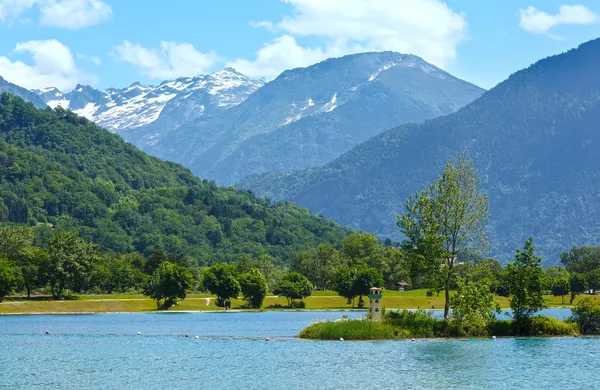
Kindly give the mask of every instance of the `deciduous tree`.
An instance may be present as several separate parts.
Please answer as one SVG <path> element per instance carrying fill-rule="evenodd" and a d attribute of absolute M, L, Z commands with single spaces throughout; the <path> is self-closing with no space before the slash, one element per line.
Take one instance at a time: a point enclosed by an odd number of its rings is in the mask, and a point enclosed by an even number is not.
<path fill-rule="evenodd" d="M 441 282 L 442 286 L 433 286 L 433 288 L 442 288 L 445 292 L 444 318 L 446 325 L 449 320 L 450 298 L 450 289 L 458 259 L 464 261 L 481 256 L 487 248 L 487 239 L 485 228 L 488 218 L 488 199 L 481 189 L 481 182 L 471 162 L 467 160 L 464 154 L 460 154 L 455 165 L 448 160 L 441 176 L 423 191 L 412 196 L 406 201 L 406 213 L 398 218 L 398 223 L 406 239 L 403 246 L 412 265 L 412 271 L 428 274 L 431 281 Z"/>

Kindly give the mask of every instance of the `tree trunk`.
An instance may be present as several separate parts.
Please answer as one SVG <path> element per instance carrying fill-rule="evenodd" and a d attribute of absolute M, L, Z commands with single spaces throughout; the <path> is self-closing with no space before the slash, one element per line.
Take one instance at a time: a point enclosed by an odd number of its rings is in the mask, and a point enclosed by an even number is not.
<path fill-rule="evenodd" d="M 446 327 L 449 320 L 450 299 L 450 274 L 449 272 L 447 278 L 446 276 L 445 291 L 445 296 L 444 317 L 444 321 L 446 325 L 444 326 Z"/>
<path fill-rule="evenodd" d="M 29 285 L 27 287 L 27 296 L 29 300 L 31 297 L 31 289 Z"/>

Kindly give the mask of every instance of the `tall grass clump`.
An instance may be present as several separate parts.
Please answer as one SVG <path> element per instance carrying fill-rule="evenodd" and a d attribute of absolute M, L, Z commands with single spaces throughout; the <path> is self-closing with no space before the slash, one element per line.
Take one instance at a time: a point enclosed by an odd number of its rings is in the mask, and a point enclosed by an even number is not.
<path fill-rule="evenodd" d="M 437 334 L 439 334 L 442 327 L 442 322 L 434 317 L 432 313 L 421 310 L 416 311 L 404 310 L 403 311 L 387 312 L 384 317 L 384 322 L 400 328 L 411 337 L 420 338 L 429 337 L 433 337 Z"/>
<path fill-rule="evenodd" d="M 409 336 L 406 333 L 390 324 L 382 322 L 373 322 L 365 320 L 346 320 L 348 321 L 320 322 L 312 324 L 300 332 L 299 337 L 309 339 L 332 340 L 338 340 L 342 338 L 346 340 L 384 340 L 405 338 Z"/>
<path fill-rule="evenodd" d="M 514 320 L 495 320 L 490 322 L 488 326 L 488 331 L 489 335 L 502 336 L 562 336 L 571 335 L 579 330 L 576 322 L 562 321 L 552 317 L 544 316 L 535 316 L 524 320 L 519 324 Z"/>

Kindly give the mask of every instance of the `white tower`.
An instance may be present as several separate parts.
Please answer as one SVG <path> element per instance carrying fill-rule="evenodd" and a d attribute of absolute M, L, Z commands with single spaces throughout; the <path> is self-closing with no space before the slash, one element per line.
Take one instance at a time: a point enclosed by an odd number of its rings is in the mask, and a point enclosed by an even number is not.
<path fill-rule="evenodd" d="M 381 306 L 381 298 L 382 300 L 381 288 L 372 287 L 374 288 L 370 288 L 370 292 L 368 296 L 369 298 L 369 308 L 368 319 L 371 321 L 381 321 L 382 317 Z"/>

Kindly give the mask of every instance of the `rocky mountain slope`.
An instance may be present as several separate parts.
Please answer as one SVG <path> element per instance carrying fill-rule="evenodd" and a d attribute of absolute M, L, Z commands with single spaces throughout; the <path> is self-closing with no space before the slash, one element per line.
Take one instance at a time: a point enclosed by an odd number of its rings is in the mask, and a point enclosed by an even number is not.
<path fill-rule="evenodd" d="M 126 88 L 120 89 L 112 88 L 100 91 L 88 86 L 79 85 L 70 93 L 63 93 L 55 88 L 49 88 L 33 91 L 49 106 L 53 108 L 60 106 L 86 118 L 111 131 L 122 134 L 135 144 L 152 143 L 153 138 L 173 128 L 187 119 L 220 114 L 229 108 L 240 103 L 256 90 L 262 86 L 263 82 L 251 79 L 230 68 L 212 74 L 182 78 L 163 82 L 157 86 L 144 86 L 137 82 Z M 144 126 L 145 130 L 134 135 L 124 134 Z M 148 125 L 156 125 L 149 129 Z"/>
<path fill-rule="evenodd" d="M 186 121 L 172 131 L 154 137 L 144 150 L 162 158 L 179 162 L 201 176 L 212 178 L 224 185 L 250 174 L 276 170 L 287 171 L 314 166 L 329 162 L 354 146 L 385 130 L 402 123 L 416 122 L 451 113 L 474 100 L 484 92 L 481 88 L 456 78 L 416 56 L 389 52 L 356 54 L 327 60 L 309 67 L 288 70 L 258 90 L 242 103 L 228 110 L 224 115 L 196 118 Z"/>
<path fill-rule="evenodd" d="M 466 151 L 478 169 L 490 200 L 491 214 L 489 234 L 493 244 L 491 255 L 506 261 L 512 258 L 514 251 L 530 234 L 536 237 L 536 247 L 544 257 L 546 264 L 556 264 L 560 253 L 574 245 L 597 244 L 600 240 L 600 161 L 597 148 L 600 143 L 600 40 L 594 40 L 566 53 L 542 60 L 528 68 L 518 72 L 471 104 L 451 115 L 434 119 L 419 125 L 404 125 L 386 132 L 364 143 L 324 167 L 287 174 L 256 175 L 242 181 L 239 186 L 271 198 L 290 200 L 343 224 L 375 232 L 381 236 L 400 238 L 395 216 L 403 210 L 402 203 L 408 195 L 424 188 L 440 173 L 446 159 L 455 157 L 460 151 Z"/>

